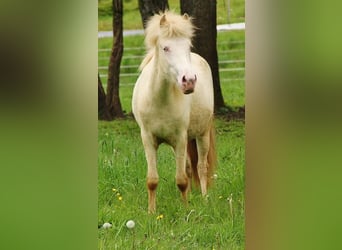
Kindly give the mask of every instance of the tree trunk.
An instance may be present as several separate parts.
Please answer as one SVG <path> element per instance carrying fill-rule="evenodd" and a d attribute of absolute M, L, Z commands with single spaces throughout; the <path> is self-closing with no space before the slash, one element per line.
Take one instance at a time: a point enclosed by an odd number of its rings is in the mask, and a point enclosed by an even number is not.
<path fill-rule="evenodd" d="M 109 113 L 113 118 L 117 118 L 124 117 L 124 113 L 123 113 L 119 95 L 119 86 L 120 66 L 123 53 L 123 5 L 122 0 L 113 0 L 113 44 L 110 59 L 108 71 L 107 92 L 106 101 Z"/>
<path fill-rule="evenodd" d="M 106 103 L 106 95 L 103 88 L 101 80 L 99 74 L 98 75 L 98 119 L 101 120 L 110 120 L 112 119 L 108 111 Z"/>
<path fill-rule="evenodd" d="M 219 111 L 220 108 L 225 107 L 224 100 L 222 94 L 220 85 L 219 72 L 218 62 L 217 45 L 216 12 L 216 0 L 181 0 L 180 5 L 182 14 L 186 13 L 193 17 L 193 23 L 199 29 L 196 29 L 196 34 L 193 40 L 193 51 L 197 53 L 207 60 L 211 68 L 213 80 L 214 96 L 214 101 L 215 111 Z"/>
<path fill-rule="evenodd" d="M 146 24 L 148 19 L 156 13 L 163 12 L 168 9 L 169 9 L 168 0 L 139 0 L 139 9 L 141 16 L 144 29 L 146 28 Z"/>

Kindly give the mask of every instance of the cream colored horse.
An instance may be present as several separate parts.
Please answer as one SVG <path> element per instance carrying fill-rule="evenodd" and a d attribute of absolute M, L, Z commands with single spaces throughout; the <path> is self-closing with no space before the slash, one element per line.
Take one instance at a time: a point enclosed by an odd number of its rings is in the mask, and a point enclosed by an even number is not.
<path fill-rule="evenodd" d="M 156 209 L 156 190 L 159 178 L 157 170 L 157 150 L 159 145 L 164 142 L 172 146 L 174 150 L 176 161 L 176 183 L 181 192 L 183 200 L 187 202 L 187 193 L 190 188 L 191 177 L 193 176 L 196 183 L 200 184 L 202 194 L 207 195 L 207 187 L 211 177 L 215 161 L 215 156 L 213 126 L 213 86 L 211 72 L 209 65 L 200 55 L 190 52 L 191 42 L 194 32 L 194 28 L 189 17 L 177 15 L 170 12 L 152 16 L 147 26 L 145 42 L 148 52 L 140 67 L 141 73 L 135 85 L 132 102 L 132 107 L 135 118 L 141 129 L 141 136 L 148 166 L 147 177 L 148 197 L 149 195 L 148 211 L 153 214 Z"/>

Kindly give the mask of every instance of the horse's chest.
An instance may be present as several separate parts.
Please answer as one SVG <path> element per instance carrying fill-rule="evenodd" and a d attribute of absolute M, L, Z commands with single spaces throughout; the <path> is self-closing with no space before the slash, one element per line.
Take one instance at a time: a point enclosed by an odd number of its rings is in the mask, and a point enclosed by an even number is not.
<path fill-rule="evenodd" d="M 182 129 L 174 124 L 167 124 L 169 125 L 161 124 L 156 125 L 158 126 L 153 126 L 151 130 L 154 135 L 161 141 L 165 141 L 170 144 L 173 144 L 174 141 L 177 141 L 177 138 L 179 138 L 182 130 L 184 133 L 184 129 Z"/>
<path fill-rule="evenodd" d="M 184 114 L 176 115 L 169 111 L 158 112 L 152 110 L 146 112 L 142 115 L 142 119 L 145 128 L 158 138 L 163 141 L 169 142 L 169 143 L 177 139 L 180 135 L 186 131 L 188 126 L 189 120 L 189 116 Z"/>

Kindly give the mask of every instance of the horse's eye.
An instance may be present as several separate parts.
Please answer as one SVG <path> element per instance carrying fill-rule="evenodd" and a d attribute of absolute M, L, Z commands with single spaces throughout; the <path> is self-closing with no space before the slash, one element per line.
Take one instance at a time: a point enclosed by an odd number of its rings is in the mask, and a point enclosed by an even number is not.
<path fill-rule="evenodd" d="M 170 48 L 166 46 L 162 49 L 166 52 L 169 52 L 170 50 Z"/>

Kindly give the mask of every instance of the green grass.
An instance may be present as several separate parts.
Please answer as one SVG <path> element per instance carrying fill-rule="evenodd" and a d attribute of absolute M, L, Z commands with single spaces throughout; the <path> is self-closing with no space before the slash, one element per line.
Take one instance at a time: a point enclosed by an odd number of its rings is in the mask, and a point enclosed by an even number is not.
<path fill-rule="evenodd" d="M 231 0 L 230 7 L 230 20 L 228 20 L 228 11 L 227 0 L 217 0 L 217 24 L 220 24 L 236 22 L 244 22 L 245 18 L 245 0 Z M 123 3 L 124 12 L 123 17 L 123 21 L 124 29 L 142 29 L 142 23 L 138 7 L 138 0 L 124 0 Z M 98 30 L 112 30 L 112 0 L 98 0 Z M 170 9 L 180 13 L 179 0 L 168 0 Z"/>
<path fill-rule="evenodd" d="M 157 214 L 153 215 L 147 214 L 147 195 L 145 177 L 147 168 L 138 126 L 133 119 L 128 119 L 109 122 L 99 122 L 98 147 L 98 179 L 99 200 L 98 221 L 100 225 L 106 222 L 111 222 L 114 226 L 109 229 L 99 229 L 98 249 L 131 249 L 134 243 L 136 249 L 244 249 L 244 124 L 240 122 L 227 122 L 220 119 L 216 119 L 218 159 L 218 165 L 216 173 L 218 177 L 209 191 L 209 198 L 207 202 L 202 199 L 199 189 L 193 189 L 189 199 L 190 203 L 188 207 L 184 206 L 175 183 L 175 164 L 172 152 L 168 146 L 162 145 L 158 152 L 158 168 L 160 179 L 157 194 Z M 136 224 L 134 230 L 127 229 L 125 223 L 132 218 Z M 232 197 L 232 213 L 227 199 Z M 162 214 L 163 218 L 158 221 L 157 216 Z M 118 197 L 122 197 L 121 202 Z"/>

